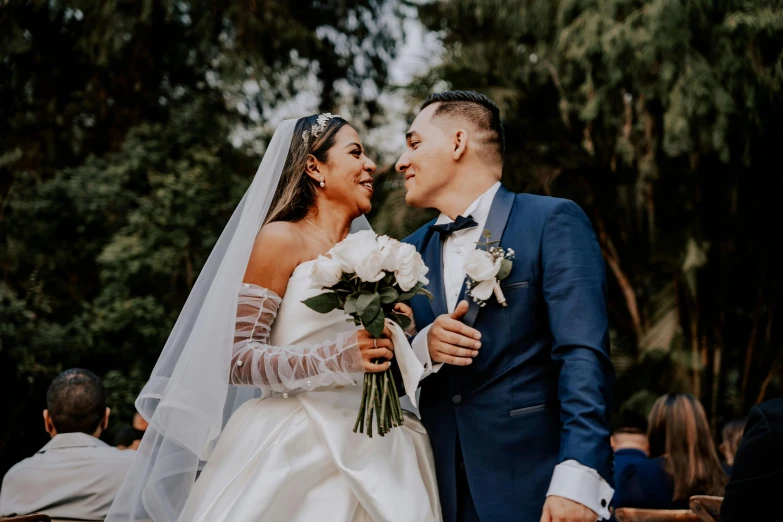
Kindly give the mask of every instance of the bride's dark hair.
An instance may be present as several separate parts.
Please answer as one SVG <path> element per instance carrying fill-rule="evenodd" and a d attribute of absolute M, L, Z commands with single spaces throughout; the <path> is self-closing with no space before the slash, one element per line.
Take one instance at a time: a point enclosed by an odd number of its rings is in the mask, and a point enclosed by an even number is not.
<path fill-rule="evenodd" d="M 333 117 L 327 121 L 324 129 L 317 137 L 313 136 L 312 128 L 316 124 L 319 115 L 312 115 L 298 119 L 296 124 L 290 147 L 270 209 L 264 224 L 277 221 L 289 221 L 293 222 L 303 220 L 316 201 L 318 187 L 318 183 L 305 173 L 308 156 L 312 154 L 319 161 L 326 163 L 329 151 L 334 146 L 336 134 L 347 122 L 338 116 Z M 308 131 L 307 139 L 303 139 L 304 131 Z"/>

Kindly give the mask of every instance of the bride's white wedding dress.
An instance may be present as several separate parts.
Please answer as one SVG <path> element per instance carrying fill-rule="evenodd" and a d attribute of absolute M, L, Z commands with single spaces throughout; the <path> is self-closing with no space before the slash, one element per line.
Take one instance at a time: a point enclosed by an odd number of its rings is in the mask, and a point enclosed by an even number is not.
<path fill-rule="evenodd" d="M 247 401 L 232 415 L 207 463 L 190 494 L 179 520 L 183 522 L 227 522 L 398 521 L 402 522 L 441 521 L 441 515 L 430 441 L 421 423 L 412 415 L 406 414 L 404 427 L 392 429 L 384 438 L 351 432 L 360 404 L 363 373 L 348 373 L 345 368 L 356 368 L 356 361 L 345 360 L 357 355 L 355 327 L 339 309 L 325 315 L 311 310 L 301 302 L 321 292 L 311 288 L 310 262 L 299 265 L 291 275 L 283 301 L 272 292 L 256 286 L 243 284 L 232 368 L 232 382 L 250 382 L 262 388 L 265 398 Z"/>

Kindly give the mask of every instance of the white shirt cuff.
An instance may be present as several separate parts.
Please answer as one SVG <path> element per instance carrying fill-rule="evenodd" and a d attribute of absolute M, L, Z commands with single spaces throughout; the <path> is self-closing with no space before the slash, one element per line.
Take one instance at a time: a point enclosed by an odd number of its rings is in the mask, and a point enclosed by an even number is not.
<path fill-rule="evenodd" d="M 423 365 L 425 369 L 422 379 L 433 373 L 437 373 L 443 365 L 443 363 L 438 363 L 433 365 L 429 352 L 427 339 L 429 331 L 432 325 L 428 325 L 416 335 L 411 344 L 414 353 L 419 360 Z"/>
<path fill-rule="evenodd" d="M 609 504 L 614 492 L 613 488 L 602 478 L 598 472 L 573 460 L 567 460 L 555 467 L 548 492 L 547 497 L 552 495 L 563 497 L 583 505 L 598 514 L 601 519 L 610 519 Z"/>

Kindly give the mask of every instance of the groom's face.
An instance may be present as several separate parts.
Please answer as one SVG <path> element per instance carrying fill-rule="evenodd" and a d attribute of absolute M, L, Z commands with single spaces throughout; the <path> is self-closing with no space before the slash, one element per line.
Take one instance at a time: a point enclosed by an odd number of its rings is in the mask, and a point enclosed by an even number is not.
<path fill-rule="evenodd" d="M 406 135 L 406 149 L 396 164 L 396 170 L 405 176 L 406 202 L 409 206 L 424 208 L 438 208 L 437 200 L 448 185 L 451 178 L 454 162 L 452 146 L 448 135 L 442 128 L 432 123 L 432 117 L 439 104 L 433 104 L 422 110 L 411 125 Z"/>

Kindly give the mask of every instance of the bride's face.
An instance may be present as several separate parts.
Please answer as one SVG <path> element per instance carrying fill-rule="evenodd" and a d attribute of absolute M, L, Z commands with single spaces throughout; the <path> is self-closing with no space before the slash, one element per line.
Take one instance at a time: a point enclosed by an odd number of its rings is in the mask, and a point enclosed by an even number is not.
<path fill-rule="evenodd" d="M 318 192 L 331 201 L 346 209 L 355 217 L 367 213 L 372 209 L 371 200 L 373 192 L 373 175 L 377 169 L 375 163 L 366 156 L 361 140 L 357 132 L 349 125 L 344 125 L 335 136 L 335 143 L 329 151 L 327 163 L 319 165 L 326 186 Z"/>

